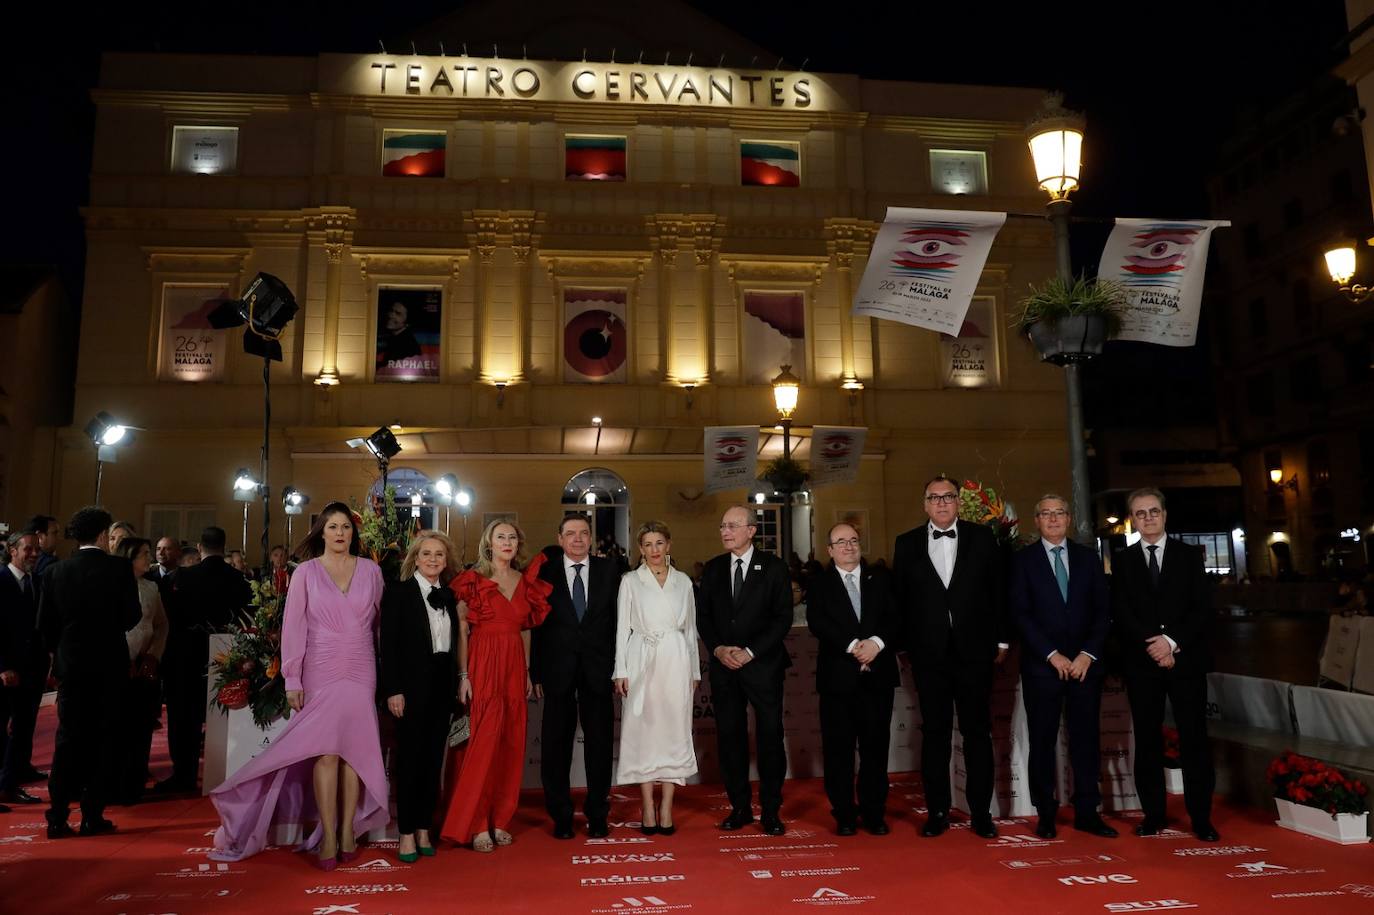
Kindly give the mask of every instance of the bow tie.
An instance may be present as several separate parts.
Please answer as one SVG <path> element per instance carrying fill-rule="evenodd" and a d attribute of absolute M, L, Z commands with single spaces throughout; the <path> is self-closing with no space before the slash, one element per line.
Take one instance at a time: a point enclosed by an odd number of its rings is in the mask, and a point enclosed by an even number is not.
<path fill-rule="evenodd" d="M 429 606 L 437 610 L 445 610 L 456 606 L 456 600 L 452 592 L 449 588 L 439 585 L 431 589 L 428 594 L 426 599 Z"/>
<path fill-rule="evenodd" d="M 936 529 L 932 529 L 932 532 L 934 539 L 939 539 L 945 537 L 952 539 L 956 539 L 956 530 L 952 528 L 951 530 L 943 531 Z"/>

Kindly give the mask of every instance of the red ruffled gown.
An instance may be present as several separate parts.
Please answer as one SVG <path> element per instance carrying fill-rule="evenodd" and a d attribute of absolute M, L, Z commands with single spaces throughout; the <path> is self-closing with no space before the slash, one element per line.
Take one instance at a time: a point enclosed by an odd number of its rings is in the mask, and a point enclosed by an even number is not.
<path fill-rule="evenodd" d="M 473 692 L 469 708 L 470 732 L 441 831 L 442 838 L 463 844 L 470 843 L 474 834 L 492 828 L 506 829 L 517 807 L 523 774 L 527 719 L 526 668 L 521 631 L 540 625 L 551 611 L 547 599 L 553 587 L 537 577 L 545 557 L 541 552 L 525 570 L 512 598 L 508 602 L 496 582 L 468 569 L 449 585 L 467 608 L 467 620 L 470 626 L 467 667 Z"/>

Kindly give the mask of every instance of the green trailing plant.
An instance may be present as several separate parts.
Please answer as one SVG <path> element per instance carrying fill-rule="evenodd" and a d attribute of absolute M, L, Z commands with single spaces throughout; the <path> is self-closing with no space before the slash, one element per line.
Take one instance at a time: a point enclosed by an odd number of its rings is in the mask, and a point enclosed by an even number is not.
<path fill-rule="evenodd" d="M 381 567 L 384 575 L 388 580 L 397 578 L 402 559 L 409 547 L 411 539 L 416 530 L 416 524 L 409 516 L 409 512 L 397 513 L 395 487 L 387 486 L 380 501 L 371 499 L 361 507 L 354 504 L 355 522 L 358 526 L 360 540 L 366 554 Z"/>
<path fill-rule="evenodd" d="M 799 492 L 808 480 L 808 474 L 803 465 L 793 459 L 780 457 L 766 464 L 759 475 L 758 479 L 767 482 L 780 492 Z"/>
<path fill-rule="evenodd" d="M 1069 281 L 1056 276 L 1037 286 L 1033 284 L 1029 287 L 1029 294 L 1020 300 L 1018 308 L 1013 317 L 1013 323 L 1023 335 L 1027 333 L 1031 325 L 1043 322 L 1054 324 L 1064 317 L 1099 316 L 1105 318 L 1108 336 L 1113 337 L 1119 332 L 1127 297 L 1123 287 L 1112 281 L 1099 279 L 1090 281 L 1080 275 Z"/>

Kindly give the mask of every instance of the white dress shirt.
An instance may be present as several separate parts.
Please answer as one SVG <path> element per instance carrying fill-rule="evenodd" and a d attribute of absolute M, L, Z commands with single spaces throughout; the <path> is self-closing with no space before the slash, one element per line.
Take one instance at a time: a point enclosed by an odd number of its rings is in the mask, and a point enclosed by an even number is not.
<path fill-rule="evenodd" d="M 432 650 L 436 653 L 447 652 L 451 650 L 452 640 L 452 628 L 450 619 L 446 610 L 433 607 L 428 602 L 428 597 L 431 591 L 444 585 L 438 584 L 431 584 L 422 574 L 415 574 L 414 579 L 418 584 L 422 600 L 428 612 L 428 619 L 432 641 Z"/>
<path fill-rule="evenodd" d="M 584 595 L 590 595 L 590 581 L 589 577 L 590 563 L 590 554 L 582 559 L 577 561 L 572 560 L 565 552 L 564 557 L 565 576 L 571 596 L 575 577 L 579 573 L 573 569 L 574 563 L 582 566 L 580 572 L 584 589 Z"/>
<path fill-rule="evenodd" d="M 1153 552 L 1161 573 L 1166 549 L 1167 537 L 1167 532 L 1161 534 L 1160 538 L 1154 543 L 1148 543 L 1142 535 L 1140 542 L 1141 549 L 1148 569 L 1151 554 L 1148 547 L 1153 546 L 1159 547 Z M 1178 647 L 1177 642 L 1167 635 L 1163 636 L 1169 644 L 1172 652 L 1177 653 Z"/>
<path fill-rule="evenodd" d="M 942 529 L 935 526 L 933 522 L 928 522 L 928 550 L 931 561 L 944 586 L 949 587 L 957 557 L 958 537 L 935 537 L 936 531 L 957 530 L 957 520 L 950 528 Z"/>
<path fill-rule="evenodd" d="M 848 587 L 847 580 L 852 579 L 856 593 L 860 595 L 860 608 L 855 608 L 860 611 L 862 602 L 861 577 L 862 566 L 858 565 L 847 571 L 837 566 L 837 571 L 848 595 Z M 885 649 L 885 643 L 878 635 L 868 636 L 868 640 L 872 641 L 878 646 L 880 651 Z M 854 638 L 847 647 L 846 651 L 852 654 L 860 640 Z"/>
<path fill-rule="evenodd" d="M 27 573 L 12 562 L 7 565 L 10 572 L 15 578 L 17 583 L 22 587 L 23 581 L 31 573 Z"/>
<path fill-rule="evenodd" d="M 742 580 L 746 582 L 751 568 L 751 563 L 755 550 L 755 546 L 751 542 L 745 553 L 737 556 L 732 551 L 729 555 L 730 563 L 729 568 L 730 584 L 733 594 L 733 584 L 735 571 L 737 567 L 741 570 Z M 745 645 L 744 650 L 753 658 L 755 653 Z M 737 560 L 742 560 L 742 565 L 737 565 Z"/>

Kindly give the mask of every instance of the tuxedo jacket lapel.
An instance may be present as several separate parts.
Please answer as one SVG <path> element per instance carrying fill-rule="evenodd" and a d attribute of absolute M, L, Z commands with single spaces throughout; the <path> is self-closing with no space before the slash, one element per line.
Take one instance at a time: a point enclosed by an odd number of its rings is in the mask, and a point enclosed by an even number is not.
<path fill-rule="evenodd" d="M 956 520 L 955 526 L 956 536 L 955 540 L 956 548 L 955 562 L 950 577 L 949 590 L 953 589 L 962 571 L 966 566 L 969 560 L 968 555 L 970 551 L 968 538 L 963 537 L 967 527 L 964 521 Z"/>

